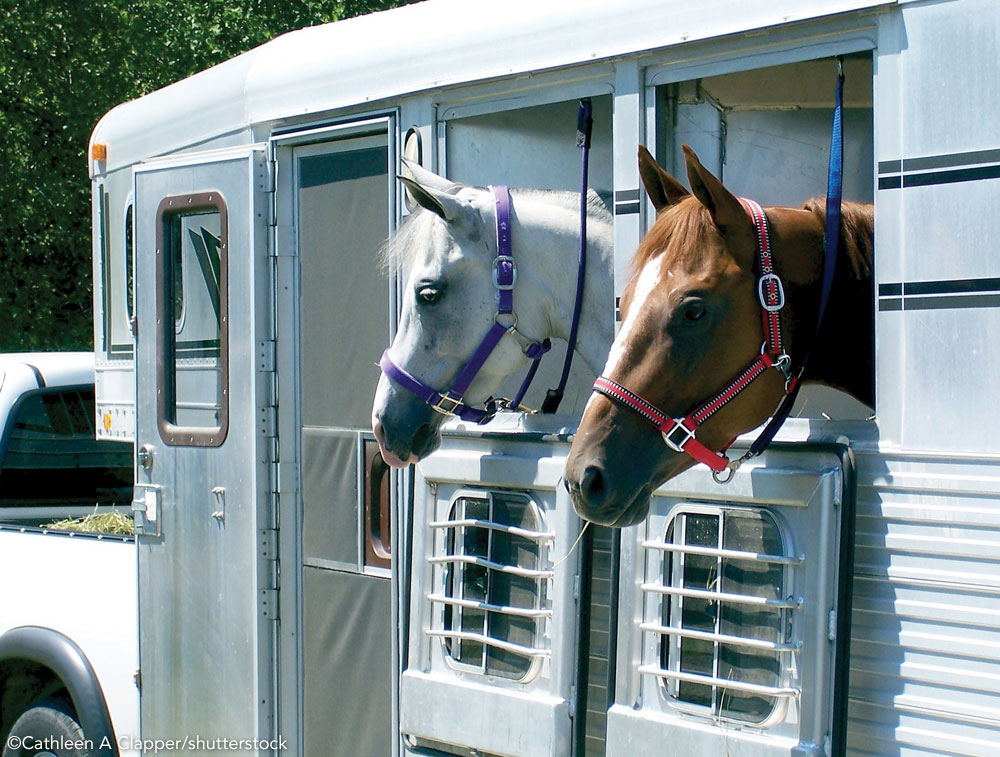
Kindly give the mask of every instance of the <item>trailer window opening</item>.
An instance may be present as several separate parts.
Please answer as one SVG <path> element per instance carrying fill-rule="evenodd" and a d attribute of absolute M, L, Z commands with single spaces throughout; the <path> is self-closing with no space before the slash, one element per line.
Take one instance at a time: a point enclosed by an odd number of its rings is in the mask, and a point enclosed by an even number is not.
<path fill-rule="evenodd" d="M 0 476 L 0 507 L 31 507 L 61 505 L 84 505 L 92 508 L 99 505 L 128 506 L 131 500 L 132 476 L 132 448 L 130 443 L 96 440 L 94 424 L 94 393 L 92 389 L 43 390 L 26 395 L 15 408 L 4 436 L 4 464 Z"/>
<path fill-rule="evenodd" d="M 165 442 L 176 445 L 219 446 L 224 440 L 228 427 L 228 312 L 227 279 L 228 234 L 226 206 L 219 192 L 168 198 L 161 202 L 157 215 L 157 310 L 161 314 L 158 341 L 159 422 L 161 435 Z"/>
<path fill-rule="evenodd" d="M 836 59 L 825 57 L 699 77 L 687 80 L 659 83 L 669 70 L 654 73 L 655 155 L 662 166 L 676 178 L 687 174 L 682 144 L 694 149 L 702 164 L 738 196 L 753 198 L 766 206 L 800 207 L 808 199 L 826 196 L 833 106 L 837 68 Z M 842 119 L 845 150 L 842 179 L 844 201 L 873 204 L 876 184 L 875 167 L 873 60 L 870 50 L 844 55 L 845 80 Z M 800 392 L 791 416 L 840 420 L 867 420 L 874 416 L 874 390 L 868 399 L 820 383 L 807 383 Z M 869 387 L 874 387 L 874 353 L 851 363 L 859 371 L 870 365 Z M 858 290 L 857 306 L 874 307 L 874 301 Z"/>
<path fill-rule="evenodd" d="M 647 584 L 642 587 L 660 608 L 656 621 L 643 623 L 643 630 L 656 635 L 659 652 L 659 666 L 640 671 L 660 676 L 667 699 L 684 709 L 760 726 L 777 713 L 784 700 L 797 693 L 783 682 L 783 670 L 793 667 L 787 658 L 797 647 L 787 638 L 794 602 L 787 599 L 791 566 L 797 561 L 787 556 L 788 541 L 776 519 L 765 510 L 753 508 L 716 508 L 677 512 L 668 525 L 662 542 L 646 542 L 646 549 L 662 556 L 661 584 Z"/>
<path fill-rule="evenodd" d="M 528 495 L 506 492 L 490 492 L 485 496 L 460 496 L 452 503 L 447 520 L 430 525 L 443 532 L 444 554 L 431 558 L 431 562 L 444 566 L 442 594 L 429 597 L 443 606 L 441 630 L 431 630 L 429 635 L 442 637 L 446 657 L 457 669 L 523 682 L 534 671 L 536 661 L 548 656 L 548 649 L 538 648 L 543 636 L 542 624 L 552 614 L 546 607 L 545 585 L 552 572 L 548 567 L 548 534 L 543 533 L 541 517 L 537 507 Z"/>
<path fill-rule="evenodd" d="M 126 300 L 127 314 L 130 324 L 134 316 L 134 257 L 133 234 L 133 206 L 131 202 L 126 209 L 124 232 L 124 245 L 126 265 L 125 275 L 126 279 Z"/>
<path fill-rule="evenodd" d="M 108 221 L 109 209 L 109 194 L 102 185 L 98 184 L 97 189 L 98 222 L 96 231 L 99 237 L 100 260 L 101 266 L 101 300 L 103 321 L 101 331 L 102 344 L 101 348 L 106 352 L 112 352 L 112 325 L 113 321 L 111 289 L 112 285 L 111 266 L 111 245 L 109 237 Z"/>

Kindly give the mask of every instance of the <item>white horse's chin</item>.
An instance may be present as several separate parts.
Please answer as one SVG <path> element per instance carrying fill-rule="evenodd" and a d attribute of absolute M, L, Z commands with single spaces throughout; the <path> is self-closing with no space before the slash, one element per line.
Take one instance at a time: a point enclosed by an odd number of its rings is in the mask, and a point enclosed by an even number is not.
<path fill-rule="evenodd" d="M 397 468 L 404 468 L 409 465 L 417 463 L 419 459 L 412 452 L 407 460 L 405 460 L 388 450 L 385 445 L 385 434 L 384 429 L 381 423 L 376 421 L 373 426 L 373 432 L 379 447 L 383 459 L 390 467 Z"/>

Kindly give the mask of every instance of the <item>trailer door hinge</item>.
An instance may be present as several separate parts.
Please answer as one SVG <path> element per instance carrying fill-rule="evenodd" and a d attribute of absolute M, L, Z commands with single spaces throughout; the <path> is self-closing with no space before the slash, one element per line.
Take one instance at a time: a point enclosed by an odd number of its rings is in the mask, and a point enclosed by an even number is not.
<path fill-rule="evenodd" d="M 264 212 L 267 213 L 267 225 L 271 227 L 277 226 L 278 222 L 278 206 L 275 200 L 275 194 L 274 189 L 277 184 L 278 166 L 276 161 L 266 157 L 263 162 L 260 180 L 260 189 L 265 194 L 264 207 Z"/>
<path fill-rule="evenodd" d="M 266 373 L 274 372 L 275 368 L 276 344 L 275 340 L 263 340 L 258 343 L 258 371 Z"/>
<path fill-rule="evenodd" d="M 261 614 L 264 619 L 277 620 L 279 616 L 278 613 L 278 591 L 272 588 L 260 589 L 260 600 Z"/>
<path fill-rule="evenodd" d="M 270 405 L 261 408 L 259 413 L 260 425 L 260 434 L 265 437 L 274 437 L 276 434 L 276 408 Z"/>
<path fill-rule="evenodd" d="M 828 614 L 828 627 L 827 632 L 828 640 L 832 642 L 836 640 L 837 636 L 837 613 L 835 609 L 831 609 Z"/>

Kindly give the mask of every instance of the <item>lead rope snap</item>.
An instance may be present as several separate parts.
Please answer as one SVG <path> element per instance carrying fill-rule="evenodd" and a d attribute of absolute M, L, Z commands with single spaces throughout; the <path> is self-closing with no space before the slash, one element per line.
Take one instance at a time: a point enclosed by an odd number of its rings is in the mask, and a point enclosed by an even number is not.
<path fill-rule="evenodd" d="M 736 473 L 743 463 L 753 457 L 754 453 L 749 450 L 738 458 L 730 460 L 723 471 L 713 471 L 712 474 L 716 483 L 721 484 L 727 484 L 733 479 Z M 728 474 L 725 478 L 721 477 L 724 473 Z"/>

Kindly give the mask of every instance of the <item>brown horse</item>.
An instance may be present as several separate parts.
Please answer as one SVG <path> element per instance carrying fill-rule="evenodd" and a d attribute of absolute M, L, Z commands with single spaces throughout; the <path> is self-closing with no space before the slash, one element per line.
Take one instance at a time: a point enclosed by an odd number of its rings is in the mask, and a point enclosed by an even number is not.
<path fill-rule="evenodd" d="M 701 164 L 692 150 L 684 145 L 691 194 L 641 147 L 638 160 L 643 184 L 658 213 L 654 225 L 642 241 L 632 262 L 633 275 L 621 298 L 622 325 L 610 351 L 603 376 L 644 399 L 671 418 L 680 418 L 723 389 L 761 354 L 766 335 L 758 299 L 757 240 L 754 224 L 740 200 Z M 811 356 L 802 379 L 842 389 L 870 407 L 873 403 L 872 206 L 844 202 L 837 265 L 822 327 L 816 334 L 823 264 L 825 201 L 813 199 L 798 208 L 766 208 L 775 271 L 783 283 L 786 305 L 779 311 L 785 351 L 795 361 L 798 353 L 811 343 Z M 565 480 L 577 511 L 583 518 L 614 527 L 634 524 L 646 516 L 652 490 L 694 464 L 692 456 L 669 449 L 657 428 L 640 414 L 603 394 L 594 394 L 585 410 L 568 459 Z M 765 422 L 785 394 L 785 379 L 779 370 L 767 370 L 697 428 L 696 440 L 712 451 L 724 450 L 735 437 Z"/>

